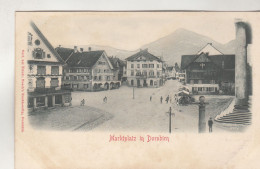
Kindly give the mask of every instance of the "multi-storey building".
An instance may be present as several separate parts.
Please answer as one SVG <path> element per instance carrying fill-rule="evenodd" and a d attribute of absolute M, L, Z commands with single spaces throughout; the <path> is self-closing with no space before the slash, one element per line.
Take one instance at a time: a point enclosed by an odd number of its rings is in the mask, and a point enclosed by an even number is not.
<path fill-rule="evenodd" d="M 64 69 L 64 75 L 62 84 L 65 88 L 69 88 L 75 90 L 91 91 L 106 90 L 116 88 L 120 88 L 121 84 L 120 80 L 118 80 L 118 71 L 113 69 L 114 68 L 109 59 L 105 51 L 101 50 L 102 51 L 91 51 L 90 47 L 88 51 L 83 51 L 83 49 L 78 50 L 76 46 L 72 49 L 59 47 L 55 49 L 60 55 L 66 63 L 66 67 Z"/>
<path fill-rule="evenodd" d="M 176 77 L 176 72 L 174 66 L 167 66 L 166 68 L 165 75 L 166 73 L 166 78 L 169 79 L 175 79 Z"/>
<path fill-rule="evenodd" d="M 146 50 L 141 50 L 137 53 L 131 56 L 126 59 L 127 63 L 127 68 L 126 73 L 128 84 L 128 85 L 132 86 L 143 87 L 158 87 L 163 85 L 164 84 L 163 73 L 163 63 L 161 59 L 155 56 L 148 52 L 148 49 L 144 49 Z"/>
<path fill-rule="evenodd" d="M 28 33 L 28 52 L 27 56 L 28 70 L 28 108 L 33 109 L 41 107 L 51 107 L 57 105 L 63 105 L 70 102 L 71 95 L 70 91 L 64 90 L 61 89 L 61 84 L 63 72 L 63 66 L 65 63 L 46 38 L 41 32 L 35 24 L 31 21 L 31 28 Z"/>
<path fill-rule="evenodd" d="M 185 81 L 190 90 L 195 94 L 213 94 L 217 93 L 230 94 L 234 94 L 234 90 L 235 64 L 235 55 L 225 55 L 220 52 L 211 45 L 213 44 L 208 44 L 196 55 L 183 55 L 181 62 L 181 69 L 185 71 Z"/>
<path fill-rule="evenodd" d="M 109 57 L 109 59 L 114 68 L 114 73 L 116 77 L 116 79 L 122 82 L 123 82 L 127 79 L 125 78 L 124 77 L 124 72 L 126 68 L 126 62 L 116 57 Z"/>

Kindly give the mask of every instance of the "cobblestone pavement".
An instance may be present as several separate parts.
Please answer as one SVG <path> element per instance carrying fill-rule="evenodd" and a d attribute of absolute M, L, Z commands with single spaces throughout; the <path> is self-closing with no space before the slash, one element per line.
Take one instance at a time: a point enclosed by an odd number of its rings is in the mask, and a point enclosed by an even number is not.
<path fill-rule="evenodd" d="M 110 114 L 106 112 L 99 109 L 87 106 L 73 106 L 71 107 L 56 107 L 52 109 L 44 110 L 39 110 L 30 114 L 28 118 L 29 118 L 30 124 L 34 127 L 38 129 L 62 130 L 79 130 L 87 125 L 89 129 L 91 129 L 97 125 L 102 123 L 107 120 L 111 119 L 113 116 Z"/>

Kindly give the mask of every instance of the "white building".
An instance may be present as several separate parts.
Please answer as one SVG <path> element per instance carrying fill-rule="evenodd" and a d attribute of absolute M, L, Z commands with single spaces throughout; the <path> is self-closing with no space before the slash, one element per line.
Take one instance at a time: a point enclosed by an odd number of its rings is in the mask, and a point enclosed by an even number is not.
<path fill-rule="evenodd" d="M 158 87 L 163 85 L 164 84 L 163 73 L 163 64 L 162 60 L 148 52 L 148 49 L 144 49 L 146 50 L 141 50 L 137 53 L 131 56 L 126 59 L 127 63 L 127 68 L 126 73 L 128 84 L 128 85 L 132 86 L 143 87 Z"/>
<path fill-rule="evenodd" d="M 51 107 L 57 105 L 63 105 L 70 102 L 71 92 L 61 89 L 61 85 L 63 70 L 63 65 L 65 64 L 59 55 L 38 28 L 32 21 L 30 29 L 28 33 L 28 51 L 27 55 L 28 71 L 28 109 L 34 108 L 33 109 L 40 107 Z"/>

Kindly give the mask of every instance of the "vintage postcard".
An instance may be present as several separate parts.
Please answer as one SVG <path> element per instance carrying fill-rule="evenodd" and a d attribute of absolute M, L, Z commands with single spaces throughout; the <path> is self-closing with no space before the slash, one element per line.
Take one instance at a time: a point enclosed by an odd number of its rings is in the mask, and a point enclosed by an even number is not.
<path fill-rule="evenodd" d="M 154 12 L 145 11 L 141 12 L 16 12 L 16 45 L 15 110 L 15 169 L 45 169 L 144 168 L 154 169 L 163 168 L 210 168 L 258 168 L 257 152 L 259 152 L 259 128 L 258 108 L 259 78 L 257 77 L 259 57 L 260 14 L 256 12 Z"/>

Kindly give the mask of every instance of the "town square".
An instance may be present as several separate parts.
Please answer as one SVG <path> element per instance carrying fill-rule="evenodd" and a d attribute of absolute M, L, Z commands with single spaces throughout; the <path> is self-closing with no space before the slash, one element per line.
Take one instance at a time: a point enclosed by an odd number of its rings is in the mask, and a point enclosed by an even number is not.
<path fill-rule="evenodd" d="M 236 30 L 235 38 L 226 45 L 222 45 L 210 39 L 185 29 L 180 28 L 170 35 L 134 51 L 119 50 L 106 47 L 91 45 L 76 45 L 68 47 L 62 45 L 52 46 L 35 22 L 31 21 L 27 36 L 28 43 L 27 56 L 28 72 L 27 76 L 28 80 L 27 98 L 28 117 L 31 125 L 38 129 L 74 131 L 124 131 L 175 132 L 193 132 L 197 133 L 214 132 L 238 132 L 245 131 L 251 123 L 251 114 L 250 110 L 252 89 L 252 69 L 247 58 L 247 47 L 251 42 L 250 25 L 240 20 L 236 20 L 233 26 Z M 181 49 L 175 48 L 171 54 L 172 47 L 160 50 L 162 44 L 169 45 L 173 42 Z M 194 39 L 197 43 L 192 44 L 188 42 L 187 38 Z"/>

